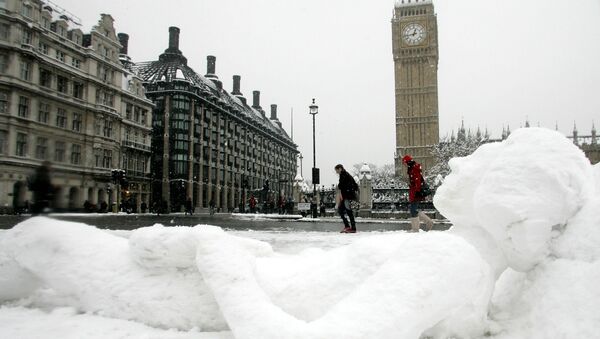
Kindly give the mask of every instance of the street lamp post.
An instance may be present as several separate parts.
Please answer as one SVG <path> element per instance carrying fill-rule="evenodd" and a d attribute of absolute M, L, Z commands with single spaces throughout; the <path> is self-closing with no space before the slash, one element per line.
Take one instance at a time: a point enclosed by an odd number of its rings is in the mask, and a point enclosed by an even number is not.
<path fill-rule="evenodd" d="M 316 121 L 316 116 L 318 113 L 318 107 L 315 102 L 315 100 L 313 97 L 312 103 L 309 107 L 309 111 L 312 116 L 313 124 L 313 167 L 312 171 L 313 193 L 313 202 L 314 206 L 313 211 L 313 218 L 316 218 L 317 214 L 317 191 L 316 187 L 320 180 L 319 175 L 319 171 L 316 167 L 316 129 L 315 125 Z"/>
<path fill-rule="evenodd" d="M 303 157 L 302 153 L 299 154 L 300 166 L 300 172 L 302 178 L 303 176 Z"/>

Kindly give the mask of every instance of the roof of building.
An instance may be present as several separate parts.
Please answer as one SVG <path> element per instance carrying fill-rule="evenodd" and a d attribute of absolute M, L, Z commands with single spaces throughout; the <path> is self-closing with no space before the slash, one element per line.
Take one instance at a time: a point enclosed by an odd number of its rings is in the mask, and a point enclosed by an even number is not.
<path fill-rule="evenodd" d="M 142 79 L 145 84 L 169 83 L 178 81 L 185 82 L 199 89 L 201 93 L 211 100 L 230 107 L 232 111 L 248 119 L 256 126 L 264 130 L 278 135 L 293 144 L 293 142 L 283 127 L 274 120 L 269 119 L 261 108 L 249 106 L 241 96 L 232 94 L 223 89 L 217 76 L 213 74 L 203 76 L 199 74 L 187 65 L 187 60 L 178 47 L 178 35 L 175 40 L 164 53 L 160 55 L 159 60 L 135 63 L 130 64 L 131 70 Z"/>

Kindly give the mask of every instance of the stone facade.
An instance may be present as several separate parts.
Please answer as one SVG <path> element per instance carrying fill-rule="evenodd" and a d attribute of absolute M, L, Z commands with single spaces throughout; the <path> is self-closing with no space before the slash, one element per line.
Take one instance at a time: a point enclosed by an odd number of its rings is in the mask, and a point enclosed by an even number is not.
<path fill-rule="evenodd" d="M 117 38 L 111 15 L 103 15 L 89 33 L 82 32 L 77 18 L 65 11 L 38 0 L 5 0 L 0 3 L 0 208 L 10 211 L 14 205 L 21 205 L 32 198 L 27 186 L 28 179 L 44 161 L 52 162 L 52 184 L 57 188 L 52 206 L 59 210 L 80 209 L 86 200 L 92 204 L 115 202 L 120 198 L 129 199 L 139 207 L 142 201 L 148 202 L 150 190 L 149 165 L 152 102 L 145 98 L 141 80 L 123 67 L 120 56 L 123 47 Z M 130 186 L 119 195 L 111 183 L 111 169 L 126 168 Z"/>
<path fill-rule="evenodd" d="M 438 45 L 437 20 L 432 0 L 405 0 L 396 2 L 392 24 L 393 52 L 395 76 L 396 122 L 396 151 L 395 156 L 396 174 L 399 178 L 406 176 L 401 160 L 405 154 L 409 154 L 418 162 L 422 164 L 425 170 L 431 168 L 435 162 L 431 153 L 432 149 L 439 141 L 438 86 L 437 82 L 438 60 Z"/>
<path fill-rule="evenodd" d="M 187 65 L 187 59 L 179 49 L 180 30 L 176 27 L 169 27 L 169 46 L 157 61 L 134 63 L 131 69 L 143 79 L 147 96 L 154 102 L 152 147 L 153 201 L 166 203 L 173 211 L 179 211 L 188 197 L 196 208 L 207 208 L 212 200 L 218 210 L 229 211 L 242 206 L 253 192 L 259 200 L 272 199 L 276 202 L 279 195 L 291 198 L 296 170 L 297 147 L 286 133 L 277 117 L 277 105 L 270 105 L 270 117 L 261 107 L 259 91 L 254 91 L 251 105 L 241 93 L 241 76 L 233 76 L 233 88 L 231 93 L 227 92 L 216 74 L 216 57 L 207 56 L 207 75 L 201 76 Z"/>

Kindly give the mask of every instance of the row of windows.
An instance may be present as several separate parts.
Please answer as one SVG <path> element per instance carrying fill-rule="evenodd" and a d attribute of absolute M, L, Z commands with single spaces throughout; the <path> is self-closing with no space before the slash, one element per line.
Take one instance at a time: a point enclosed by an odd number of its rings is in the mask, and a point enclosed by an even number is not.
<path fill-rule="evenodd" d="M 421 8 L 423 9 L 402 10 L 401 11 L 400 15 L 403 16 L 410 16 L 419 15 L 423 15 L 427 14 L 427 12 L 425 8 Z"/>
<path fill-rule="evenodd" d="M 147 140 L 147 134 L 139 131 L 135 129 L 134 128 L 132 133 L 132 128 L 126 126 L 125 131 L 125 140 L 127 141 L 131 141 L 137 143 L 146 144 Z"/>
<path fill-rule="evenodd" d="M 101 116 L 97 116 L 95 117 L 94 126 L 94 131 L 95 135 L 99 136 L 103 136 L 108 138 L 112 138 L 114 136 L 113 125 L 113 121 L 112 119 Z"/>
<path fill-rule="evenodd" d="M 35 136 L 34 151 L 34 157 L 39 160 L 52 160 L 59 163 L 64 163 L 68 161 L 72 164 L 77 165 L 81 164 L 81 145 L 77 144 L 70 144 L 70 155 L 67 160 L 67 143 L 63 141 L 53 141 L 53 154 L 50 153 L 50 140 L 44 136 Z M 16 133 L 15 155 L 21 157 L 29 157 L 30 145 L 29 136 L 25 133 Z M 8 154 L 8 132 L 0 130 L 0 154 Z"/>
<path fill-rule="evenodd" d="M 60 128 L 69 128 L 74 131 L 81 132 L 83 124 L 83 117 L 82 113 L 72 112 L 71 124 L 69 127 L 68 122 L 67 111 L 61 107 L 56 107 L 54 125 Z M 52 105 L 43 101 L 38 101 L 37 121 L 41 123 L 48 124 L 52 123 L 51 119 Z M 24 118 L 31 118 L 31 101 L 29 97 L 23 96 L 19 96 L 19 100 L 17 108 L 17 116 Z M 8 113 L 8 108 L 10 107 L 8 97 L 8 93 L 0 90 L 0 113 Z"/>
<path fill-rule="evenodd" d="M 144 125 L 148 125 L 147 119 L 148 111 L 148 110 L 142 108 L 142 107 L 135 105 L 131 103 L 125 103 L 125 118 L 128 120 L 134 121 L 140 124 Z"/>
<path fill-rule="evenodd" d="M 138 154 L 132 154 L 124 153 L 123 156 L 121 167 L 126 170 L 131 171 L 136 171 L 141 173 L 145 173 L 147 171 L 147 167 L 148 157 L 144 155 Z"/>
<path fill-rule="evenodd" d="M 98 148 L 94 150 L 95 167 L 108 169 L 113 168 L 113 155 L 112 150 Z"/>
<path fill-rule="evenodd" d="M 74 80 L 70 80 L 65 76 L 59 75 L 55 75 L 50 71 L 44 68 L 40 68 L 40 77 L 39 84 L 44 87 L 55 89 L 59 92 L 63 94 L 70 95 L 78 99 L 84 99 L 85 85 L 82 81 Z M 53 84 L 56 83 L 56 86 Z"/>

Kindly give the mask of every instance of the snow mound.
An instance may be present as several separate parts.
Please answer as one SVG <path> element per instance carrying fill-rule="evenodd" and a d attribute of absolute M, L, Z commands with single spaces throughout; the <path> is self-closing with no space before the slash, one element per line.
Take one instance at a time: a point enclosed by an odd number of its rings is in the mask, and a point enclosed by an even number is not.
<path fill-rule="evenodd" d="M 340 249 L 324 252 L 307 251 L 294 258 L 270 258 L 254 259 L 227 234 L 204 233 L 198 247 L 197 264 L 205 280 L 212 291 L 235 337 L 239 339 L 261 338 L 270 339 L 307 338 L 417 338 L 426 330 L 433 327 L 450 315 L 460 314 L 467 309 L 487 310 L 489 295 L 481 299 L 481 287 L 494 282 L 488 266 L 479 256 L 476 250 L 460 237 L 445 234 L 417 235 L 398 234 L 393 236 L 368 237 Z M 460 323 L 463 332 L 470 333 L 469 325 L 482 326 L 482 318 L 474 323 Z M 442 280 L 445 288 L 438 288 Z M 455 274 L 456 269 L 464 274 Z"/>
<path fill-rule="evenodd" d="M 4 316 L 26 313 L 41 323 L 50 319 L 69 323 L 78 319 L 92 327 L 95 322 L 128 328 L 132 321 L 151 337 L 170 337 L 165 329 L 206 332 L 230 331 L 236 339 L 415 338 L 593 338 L 600 329 L 600 318 L 595 310 L 600 303 L 600 198 L 600 166 L 593 167 L 578 148 L 560 134 L 548 130 L 531 128 L 515 131 L 506 141 L 483 146 L 470 156 L 451 160 L 452 171 L 434 197 L 437 208 L 455 224 L 451 231 L 409 234 L 403 232 L 369 235 L 346 235 L 335 249 L 330 244 L 286 254 L 275 252 L 267 242 L 236 236 L 240 234 L 205 225 L 188 228 L 157 225 L 129 232 L 107 232 L 82 224 L 36 217 L 0 234 L 0 304 L 0 326 Z M 32 337 L 14 326 L 8 326 L 9 337 Z M 56 310 L 50 313 L 19 311 L 20 306 Z"/>
<path fill-rule="evenodd" d="M 600 229 L 600 165 L 592 166 L 578 147 L 562 135 L 553 131 L 535 128 L 517 130 L 504 142 L 484 145 L 469 157 L 453 159 L 450 164 L 452 171 L 438 191 L 434 201 L 438 209 L 454 223 L 451 233 L 467 238 L 493 268 L 499 278 L 491 301 L 490 316 L 492 320 L 489 330 L 493 338 L 596 338 L 600 325 L 600 317 L 595 314 L 600 301 Z"/>
<path fill-rule="evenodd" d="M 197 269 L 178 269 L 174 267 L 168 270 L 147 269 L 151 260 L 139 258 L 132 254 L 128 240 L 84 224 L 60 221 L 42 217 L 37 217 L 26 220 L 5 233 L 0 240 L 0 261 L 0 277 L 16 270 L 13 262 L 18 263 L 22 273 L 0 281 L 0 291 L 10 290 L 11 286 L 28 285 L 29 274 L 34 275 L 43 287 L 52 289 L 56 294 L 55 300 L 63 303 L 55 306 L 69 306 L 81 311 L 121 319 L 137 321 L 151 326 L 187 330 L 195 327 L 205 330 L 220 331 L 228 328 L 211 293 L 207 289 Z M 0 302 L 23 297 L 22 291 L 12 289 L 12 293 L 4 295 Z M 184 262 L 182 251 L 178 253 L 178 258 L 168 261 L 179 264 Z M 163 236 L 167 243 L 170 239 L 154 227 L 157 238 Z M 147 246 L 147 257 L 159 257 L 151 254 Z M 153 232 L 146 229 L 139 232 Z M 138 265 L 142 261 L 146 266 Z M 136 238 L 134 230 L 132 238 Z"/>
<path fill-rule="evenodd" d="M 482 146 L 469 157 L 452 159 L 450 165 L 452 172 L 438 190 L 434 200 L 435 206 L 458 227 L 479 227 L 485 229 L 501 248 L 511 268 L 521 271 L 528 271 L 549 254 L 549 243 L 553 235 L 553 229 L 561 230 L 589 199 L 593 187 L 589 184 L 593 176 L 592 167 L 582 151 L 560 133 L 542 128 L 531 128 L 516 130 L 506 141 Z"/>

